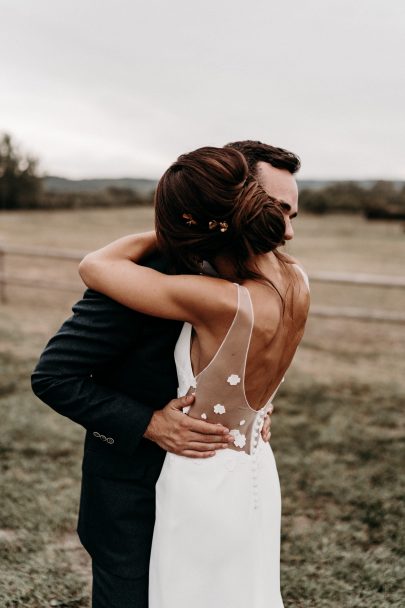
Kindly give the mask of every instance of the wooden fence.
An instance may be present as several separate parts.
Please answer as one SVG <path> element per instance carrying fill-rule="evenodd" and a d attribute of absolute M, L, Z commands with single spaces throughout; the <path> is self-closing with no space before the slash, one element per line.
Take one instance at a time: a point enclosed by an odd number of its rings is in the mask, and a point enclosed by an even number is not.
<path fill-rule="evenodd" d="M 37 279 L 21 276 L 15 276 L 6 272 L 6 256 L 22 256 L 32 258 L 41 258 L 66 261 L 78 262 L 86 255 L 86 251 L 32 247 L 23 247 L 0 244 L 0 301 L 3 303 L 7 302 L 7 286 L 10 285 L 40 289 L 70 291 L 80 291 L 82 286 L 78 280 L 78 283 Z M 311 283 L 318 282 L 324 283 L 391 288 L 405 288 L 405 277 L 358 273 L 336 273 L 322 271 L 310 273 L 309 278 Z M 379 310 L 366 308 L 319 306 L 312 305 L 310 315 L 324 317 L 358 319 L 368 321 L 381 321 L 399 323 L 405 323 L 405 313 L 397 311 Z"/>

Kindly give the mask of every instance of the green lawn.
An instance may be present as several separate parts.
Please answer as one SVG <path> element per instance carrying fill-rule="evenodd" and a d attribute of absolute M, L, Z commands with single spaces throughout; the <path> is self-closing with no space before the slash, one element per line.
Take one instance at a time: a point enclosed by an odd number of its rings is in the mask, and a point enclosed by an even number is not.
<path fill-rule="evenodd" d="M 404 605 L 404 591 L 400 589 L 404 570 L 404 500 L 403 453 L 405 435 L 404 394 L 405 325 L 311 317 L 305 337 L 275 403 L 271 441 L 279 469 L 283 502 L 281 574 L 285 608 L 398 608 Z M 2 482 L 0 517 L 0 605 L 6 608 L 62 606 L 77 608 L 87 606 L 89 591 L 89 560 L 76 539 L 75 530 L 78 504 L 83 431 L 39 402 L 30 392 L 29 374 L 46 341 L 69 314 L 69 308 L 81 293 L 79 285 L 77 293 L 47 293 L 36 289 L 8 288 L 8 303 L 1 305 L 0 326 L 0 439 Z M 365 222 L 362 218 L 339 216 L 321 218 L 304 216 L 296 220 L 296 238 L 289 250 L 301 259 L 309 273 L 319 270 L 402 274 L 405 255 L 405 236 L 399 224 Z M 151 209 L 97 211 L 4 213 L 0 215 L 0 243 L 91 249 L 124 233 L 151 227 Z M 312 285 L 312 301 L 317 304 L 354 305 L 403 310 L 404 294 L 396 290 Z M 23 258 L 7 262 L 9 270 L 31 276 L 75 280 L 76 265 Z"/>

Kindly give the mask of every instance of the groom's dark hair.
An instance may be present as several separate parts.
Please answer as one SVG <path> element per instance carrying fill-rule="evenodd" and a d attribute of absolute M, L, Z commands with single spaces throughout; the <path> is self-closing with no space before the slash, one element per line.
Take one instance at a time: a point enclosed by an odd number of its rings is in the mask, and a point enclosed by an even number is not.
<path fill-rule="evenodd" d="M 228 143 L 223 148 L 232 148 L 242 153 L 248 164 L 249 170 L 252 175 L 256 176 L 257 172 L 257 166 L 258 162 L 262 161 L 270 164 L 276 168 L 288 170 L 292 174 L 296 173 L 300 168 L 301 164 L 300 158 L 295 154 L 282 148 L 272 146 L 259 141 L 247 140 Z"/>

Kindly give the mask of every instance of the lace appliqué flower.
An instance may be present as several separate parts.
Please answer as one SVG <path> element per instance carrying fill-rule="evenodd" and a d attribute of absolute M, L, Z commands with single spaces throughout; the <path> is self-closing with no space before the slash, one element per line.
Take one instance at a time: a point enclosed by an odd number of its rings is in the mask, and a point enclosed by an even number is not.
<path fill-rule="evenodd" d="M 240 421 L 239 424 L 241 426 L 243 426 L 246 422 L 246 420 L 244 419 Z"/>
<path fill-rule="evenodd" d="M 202 413 L 200 417 L 205 420 L 207 419 L 207 415 L 206 413 Z"/>
<path fill-rule="evenodd" d="M 182 412 L 185 414 L 188 414 L 190 410 L 191 406 L 191 405 L 187 406 L 186 406 L 182 408 Z"/>
<path fill-rule="evenodd" d="M 237 374 L 232 374 L 227 378 L 227 381 L 231 386 L 235 386 L 240 383 L 241 379 Z"/>
<path fill-rule="evenodd" d="M 246 435 L 241 433 L 240 433 L 239 429 L 233 429 L 229 431 L 231 432 L 230 433 L 234 438 L 234 442 L 233 442 L 236 447 L 242 448 L 245 446 L 246 442 Z"/>
<path fill-rule="evenodd" d="M 224 414 L 226 411 L 226 407 L 221 404 L 215 404 L 213 408 L 215 414 Z"/>

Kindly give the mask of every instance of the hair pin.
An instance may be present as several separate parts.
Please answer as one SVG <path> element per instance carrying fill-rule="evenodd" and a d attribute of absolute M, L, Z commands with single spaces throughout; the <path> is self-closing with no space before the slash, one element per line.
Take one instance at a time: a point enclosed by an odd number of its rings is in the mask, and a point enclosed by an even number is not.
<path fill-rule="evenodd" d="M 223 233 L 227 231 L 228 227 L 228 223 L 226 221 L 222 221 L 212 220 L 210 221 L 209 222 L 209 230 L 211 230 L 215 229 L 219 226 L 220 231 Z"/>
<path fill-rule="evenodd" d="M 186 224 L 190 226 L 195 225 L 197 225 L 197 221 L 195 220 L 191 214 L 187 213 L 183 213 L 182 216 L 186 221 Z"/>

